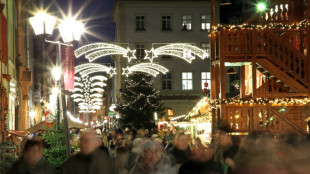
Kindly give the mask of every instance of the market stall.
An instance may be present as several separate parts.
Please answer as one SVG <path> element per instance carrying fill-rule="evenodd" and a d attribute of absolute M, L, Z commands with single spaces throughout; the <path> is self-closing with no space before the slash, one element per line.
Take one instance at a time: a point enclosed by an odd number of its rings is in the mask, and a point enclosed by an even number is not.
<path fill-rule="evenodd" d="M 171 118 L 172 119 L 166 120 L 162 119 L 158 121 L 158 128 L 160 135 L 161 133 L 164 138 L 166 135 L 176 134 L 174 133 L 181 130 L 186 134 L 190 135 L 194 144 L 196 138 L 199 138 L 204 145 L 207 146 L 211 143 L 212 137 L 212 121 L 211 106 L 209 103 L 209 98 L 207 97 L 203 97 L 195 106 L 190 112 L 185 115 L 183 115 Z"/>

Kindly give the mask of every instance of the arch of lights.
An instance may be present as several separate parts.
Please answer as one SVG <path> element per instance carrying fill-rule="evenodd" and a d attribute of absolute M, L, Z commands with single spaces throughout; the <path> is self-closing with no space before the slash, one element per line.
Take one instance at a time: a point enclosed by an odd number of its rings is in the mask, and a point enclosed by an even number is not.
<path fill-rule="evenodd" d="M 116 73 L 116 68 L 110 67 L 112 66 L 108 67 L 104 65 L 93 63 L 85 63 L 87 64 L 82 64 L 75 67 L 75 73 L 78 73 L 82 71 L 84 72 L 82 74 L 80 73 L 82 77 L 87 75 L 93 73 L 94 71 L 93 68 L 94 70 L 95 68 L 95 72 L 105 72 L 111 76 L 115 75 Z M 92 72 L 88 70 L 93 70 Z"/>
<path fill-rule="evenodd" d="M 137 64 L 130 67 L 124 68 L 123 69 L 122 75 L 126 75 L 128 78 L 128 75 L 135 71 L 140 72 L 144 72 L 149 74 L 155 77 L 161 72 L 161 73 L 166 74 L 169 70 L 163 66 L 162 66 L 158 64 L 152 63 L 139 63 L 141 64 Z"/>
<path fill-rule="evenodd" d="M 144 59 L 149 59 L 152 63 L 154 58 L 156 58 L 160 55 L 169 55 L 181 58 L 190 63 L 193 59 L 194 60 L 196 56 L 202 59 L 208 57 L 208 53 L 206 51 L 199 48 L 189 44 L 178 43 L 174 44 L 168 44 L 155 49 L 153 48 L 150 50 L 145 50 L 146 55 L 145 55 Z M 124 48 L 118 45 L 107 43 L 92 43 L 94 44 L 89 44 L 81 47 L 75 50 L 74 53 L 77 59 L 83 55 L 91 62 L 101 57 L 118 54 L 119 55 L 123 55 L 123 57 L 127 58 L 129 63 L 132 59 L 136 59 L 136 58 L 135 54 L 136 50 L 131 50 L 128 48 Z"/>
<path fill-rule="evenodd" d="M 71 97 L 75 98 L 72 100 L 78 103 L 79 111 L 81 113 L 90 113 L 95 112 L 96 109 L 100 109 L 103 100 L 102 99 L 102 93 L 105 89 L 101 88 L 107 85 L 103 81 L 107 80 L 108 79 L 104 76 L 100 75 L 89 76 L 94 72 L 89 72 L 89 68 L 94 69 L 98 68 L 99 67 L 105 70 L 105 72 L 110 72 L 111 68 L 109 68 L 103 65 L 97 64 L 91 64 L 86 66 L 84 65 L 80 65 L 76 67 L 75 66 L 76 73 L 80 74 L 81 77 L 75 76 L 75 87 L 71 96 Z"/>
<path fill-rule="evenodd" d="M 204 58 L 208 57 L 208 53 L 206 51 L 199 48 L 195 46 L 188 44 L 183 44 L 180 43 L 176 44 L 169 44 L 155 49 L 153 48 L 150 50 L 145 50 L 145 54 L 146 52 L 144 59 L 149 59 L 152 63 L 153 61 L 153 59 L 158 57 L 160 55 L 169 55 L 177 57 L 182 59 L 188 62 L 188 63 L 192 63 L 190 62 L 195 59 L 196 56 L 202 59 L 206 59 Z"/>
<path fill-rule="evenodd" d="M 116 68 L 109 67 L 102 65 L 94 63 L 88 63 L 75 67 L 75 72 L 80 74 L 82 77 L 76 77 L 75 88 L 73 96 L 75 97 L 75 101 L 80 102 L 86 102 L 88 105 L 82 105 L 81 111 L 89 112 L 93 111 L 94 102 L 102 102 L 102 98 L 101 100 L 100 97 L 104 96 L 101 94 L 103 91 L 102 87 L 107 85 L 102 82 L 108 79 L 103 76 L 94 76 L 90 77 L 91 73 L 105 72 L 111 76 L 116 75 Z M 151 75 L 155 77 L 160 73 L 166 74 L 168 71 L 168 69 L 160 65 L 152 63 L 154 58 L 156 58 L 161 55 L 169 55 L 173 56 L 178 57 L 190 63 L 194 60 L 196 56 L 202 59 L 206 58 L 209 54 L 207 52 L 195 46 L 187 44 L 183 44 L 169 44 L 159 47 L 155 49 L 153 48 L 150 50 L 145 50 L 145 57 L 142 59 L 149 59 L 151 63 L 141 63 L 134 65 L 130 67 L 123 68 L 122 74 L 127 76 L 133 72 L 143 72 Z M 101 57 L 109 55 L 123 55 L 123 57 L 127 58 L 129 63 L 132 59 L 136 59 L 135 54 L 136 50 L 131 50 L 128 48 L 124 48 L 118 45 L 107 43 L 93 43 L 81 47 L 75 50 L 74 53 L 77 59 L 83 55 L 91 62 Z M 80 94 L 75 93 L 78 92 L 84 92 L 84 96 Z M 93 82 L 97 80 L 100 82 Z M 96 101 L 93 99 L 98 99 Z"/>

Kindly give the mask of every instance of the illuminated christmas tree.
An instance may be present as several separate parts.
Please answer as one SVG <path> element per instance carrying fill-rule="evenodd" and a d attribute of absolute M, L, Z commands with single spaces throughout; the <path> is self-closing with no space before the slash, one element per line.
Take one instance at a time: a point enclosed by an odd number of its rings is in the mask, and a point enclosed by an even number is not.
<path fill-rule="evenodd" d="M 159 91 L 156 90 L 151 80 L 151 76 L 143 73 L 134 73 L 129 76 L 128 80 L 125 81 L 124 87 L 121 91 L 122 102 L 118 104 L 116 110 L 120 115 L 120 120 L 121 127 L 133 127 L 137 129 L 144 128 L 149 129 L 155 126 L 154 113 L 161 110 L 162 103 L 159 98 Z"/>

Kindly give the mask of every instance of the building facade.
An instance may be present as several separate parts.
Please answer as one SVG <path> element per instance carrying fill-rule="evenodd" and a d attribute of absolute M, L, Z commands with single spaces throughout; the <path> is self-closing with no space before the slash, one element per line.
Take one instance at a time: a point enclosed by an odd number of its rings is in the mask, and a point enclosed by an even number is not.
<path fill-rule="evenodd" d="M 144 50 L 148 50 L 173 43 L 182 43 L 191 44 L 208 52 L 210 47 L 207 30 L 210 29 L 211 21 L 211 2 L 203 0 L 186 1 L 182 0 L 175 1 L 163 0 L 134 1 L 124 0 L 116 0 L 113 18 L 116 25 L 116 42 L 121 44 L 126 43 L 130 49 L 136 49 L 136 57 L 144 57 L 145 53 Z M 160 90 L 160 95 L 166 108 L 166 115 L 171 116 L 176 116 L 186 114 L 196 103 L 203 95 L 204 82 L 210 83 L 210 61 L 207 57 L 203 60 L 198 58 L 189 63 L 179 58 L 167 55 L 157 57 L 152 61 L 169 69 L 168 73 L 164 75 L 159 75 L 153 79 L 157 89 Z M 116 98 L 120 100 L 118 92 L 123 81 L 127 77 L 121 75 L 121 69 L 131 64 L 121 57 L 115 57 L 115 63 L 117 71 L 116 82 Z M 219 11 L 219 3 L 215 6 L 217 14 Z M 216 24 L 219 20 L 219 15 L 216 15 Z"/>

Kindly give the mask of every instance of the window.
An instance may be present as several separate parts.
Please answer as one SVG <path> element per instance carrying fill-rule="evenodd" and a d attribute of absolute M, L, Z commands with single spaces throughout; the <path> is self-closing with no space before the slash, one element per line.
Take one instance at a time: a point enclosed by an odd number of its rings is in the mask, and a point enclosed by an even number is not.
<path fill-rule="evenodd" d="M 190 15 L 183 15 L 182 18 L 182 31 L 189 31 L 193 28 L 191 28 L 192 24 L 192 16 Z"/>
<path fill-rule="evenodd" d="M 182 72 L 182 90 L 192 90 L 193 88 L 192 73 L 193 72 Z"/>
<path fill-rule="evenodd" d="M 210 22 L 211 24 L 211 19 L 210 15 L 201 15 L 201 30 L 206 30 L 210 29 L 211 25 Z"/>
<path fill-rule="evenodd" d="M 170 31 L 171 29 L 171 16 L 162 16 L 162 30 L 165 31 Z"/>
<path fill-rule="evenodd" d="M 229 77 L 230 87 L 230 91 L 231 93 L 238 92 L 240 89 L 240 78 L 239 74 L 230 74 Z"/>
<path fill-rule="evenodd" d="M 207 52 L 208 53 L 206 58 L 209 58 L 210 52 L 210 44 L 206 43 L 202 43 L 201 46 L 201 48 Z"/>
<path fill-rule="evenodd" d="M 136 16 L 136 31 L 145 31 L 145 16 Z"/>
<path fill-rule="evenodd" d="M 167 111 L 167 115 L 172 116 L 170 115 L 174 115 L 174 111 L 170 108 L 168 108 Z"/>
<path fill-rule="evenodd" d="M 163 55 L 162 58 L 164 60 L 171 60 L 172 57 L 169 55 Z"/>
<path fill-rule="evenodd" d="M 143 44 L 137 44 L 136 47 L 136 57 L 139 59 L 143 59 L 145 56 L 145 51 L 144 53 L 145 48 Z"/>
<path fill-rule="evenodd" d="M 165 73 L 167 74 L 163 74 L 162 77 L 162 90 L 171 90 L 172 89 L 171 86 L 171 73 Z"/>
<path fill-rule="evenodd" d="M 210 89 L 211 81 L 211 77 L 210 72 L 201 72 L 201 85 L 203 90 L 205 87 L 204 85 L 207 81 L 208 85 L 207 89 Z"/>

